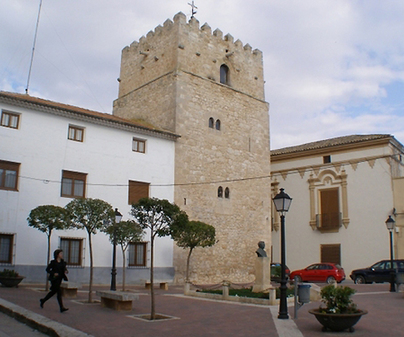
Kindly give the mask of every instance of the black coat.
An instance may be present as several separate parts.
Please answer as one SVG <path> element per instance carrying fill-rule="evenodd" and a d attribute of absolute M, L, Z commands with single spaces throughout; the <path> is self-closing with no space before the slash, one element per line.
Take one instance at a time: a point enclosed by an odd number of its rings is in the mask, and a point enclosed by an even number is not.
<path fill-rule="evenodd" d="M 49 278 L 50 282 L 57 281 L 61 282 L 63 278 L 63 280 L 68 281 L 68 279 L 66 275 L 67 268 L 66 267 L 66 263 L 63 259 L 59 262 L 56 261 L 58 260 L 52 260 L 47 267 L 46 270 L 50 275 L 49 274 Z M 59 274 L 56 277 L 55 274 Z"/>

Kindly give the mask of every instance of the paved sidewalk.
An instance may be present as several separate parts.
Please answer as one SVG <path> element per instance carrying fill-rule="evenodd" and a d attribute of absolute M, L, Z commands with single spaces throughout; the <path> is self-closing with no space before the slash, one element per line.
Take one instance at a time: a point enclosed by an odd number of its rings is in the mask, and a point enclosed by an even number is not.
<path fill-rule="evenodd" d="M 19 322 L 13 318 L 3 313 L 0 313 L 0 337 L 43 337 L 48 336 L 32 328 L 23 323 Z"/>
<path fill-rule="evenodd" d="M 85 304 L 88 294 L 85 290 L 79 292 L 77 299 L 64 299 L 65 306 L 71 310 L 61 314 L 58 309 L 56 297 L 49 300 L 41 310 L 38 300 L 46 294 L 39 286 L 22 284 L 19 288 L 8 288 L 0 287 L 0 311 L 7 311 L 7 307 L 16 306 L 12 310 L 23 310 L 23 315 L 39 321 L 44 326 L 50 325 L 48 334 L 56 336 L 94 336 L 99 337 L 130 336 L 179 337 L 184 336 L 200 337 L 211 336 L 298 337 L 335 336 L 335 334 L 321 332 L 321 326 L 312 315 L 308 314 L 308 309 L 318 307 L 319 301 L 304 305 L 298 312 L 298 319 L 293 319 L 293 306 L 289 307 L 290 320 L 277 320 L 278 307 L 272 307 L 201 299 L 182 296 L 182 287 L 170 286 L 168 291 L 156 289 L 156 312 L 173 317 L 169 320 L 147 321 L 141 320 L 135 315 L 150 314 L 150 295 L 143 287 L 130 287 L 130 290 L 139 293 L 139 300 L 134 302 L 132 311 L 126 312 L 102 308 L 99 303 Z M 404 315 L 404 293 L 388 293 L 389 284 L 361 285 L 348 284 L 359 291 L 353 298 L 359 307 L 368 310 L 370 314 L 363 316 L 356 327 L 355 336 L 384 337 L 401 335 Z M 337 336 L 351 336 L 353 334 L 342 332 Z M 105 287 L 95 287 L 95 290 L 109 289 Z M 94 291 L 93 298 L 99 300 Z"/>

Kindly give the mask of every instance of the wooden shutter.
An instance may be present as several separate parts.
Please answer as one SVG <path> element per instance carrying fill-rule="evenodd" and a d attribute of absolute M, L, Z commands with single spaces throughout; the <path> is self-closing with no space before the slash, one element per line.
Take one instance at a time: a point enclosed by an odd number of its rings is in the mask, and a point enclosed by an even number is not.
<path fill-rule="evenodd" d="M 148 198 L 149 196 L 149 183 L 140 182 L 136 181 L 129 181 L 129 196 L 128 201 L 129 205 L 137 203 L 141 198 Z"/>
<path fill-rule="evenodd" d="M 340 222 L 339 202 L 338 189 L 329 189 L 320 191 L 321 199 L 321 227 L 324 229 L 338 229 Z"/>
<path fill-rule="evenodd" d="M 341 265 L 341 250 L 340 252 L 341 247 L 340 244 L 327 244 L 325 245 L 321 245 L 321 262 L 326 263 L 324 262 L 335 263 Z"/>

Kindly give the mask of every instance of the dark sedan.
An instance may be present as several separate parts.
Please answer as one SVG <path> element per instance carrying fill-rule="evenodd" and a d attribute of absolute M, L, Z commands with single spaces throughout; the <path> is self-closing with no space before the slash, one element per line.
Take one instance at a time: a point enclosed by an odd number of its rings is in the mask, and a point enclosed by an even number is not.
<path fill-rule="evenodd" d="M 280 282 L 281 280 L 281 263 L 277 263 L 273 262 L 271 264 L 271 280 L 275 282 Z M 289 279 L 290 271 L 290 270 L 286 265 L 285 271 L 285 275 L 287 280 Z"/>
<path fill-rule="evenodd" d="M 371 283 L 375 282 L 377 283 L 390 282 L 391 277 L 390 260 L 383 260 L 378 262 L 367 268 L 353 270 L 350 275 L 350 277 L 356 284 Z M 404 260 L 393 260 L 393 269 L 397 272 L 404 273 Z"/>

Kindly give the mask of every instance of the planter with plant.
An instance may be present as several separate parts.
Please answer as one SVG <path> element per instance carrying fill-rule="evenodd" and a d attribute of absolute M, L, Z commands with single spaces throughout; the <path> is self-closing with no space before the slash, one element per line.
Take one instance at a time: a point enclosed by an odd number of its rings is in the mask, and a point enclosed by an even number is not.
<path fill-rule="evenodd" d="M 362 315 L 368 314 L 366 310 L 357 309 L 356 304 L 353 303 L 351 296 L 357 291 L 347 286 L 344 287 L 332 285 L 324 287 L 321 291 L 321 295 L 322 301 L 326 306 L 321 305 L 318 309 L 309 310 L 309 313 L 313 314 L 323 326 L 323 331 L 331 330 L 332 331 L 341 331 L 348 330 L 353 333 L 354 329 L 353 326 L 358 322 Z"/>
<path fill-rule="evenodd" d="M 4 270 L 0 272 L 0 282 L 3 286 L 8 287 L 18 287 L 18 284 L 26 277 L 22 276 L 21 276 L 16 272 L 14 270 L 4 269 Z"/>

